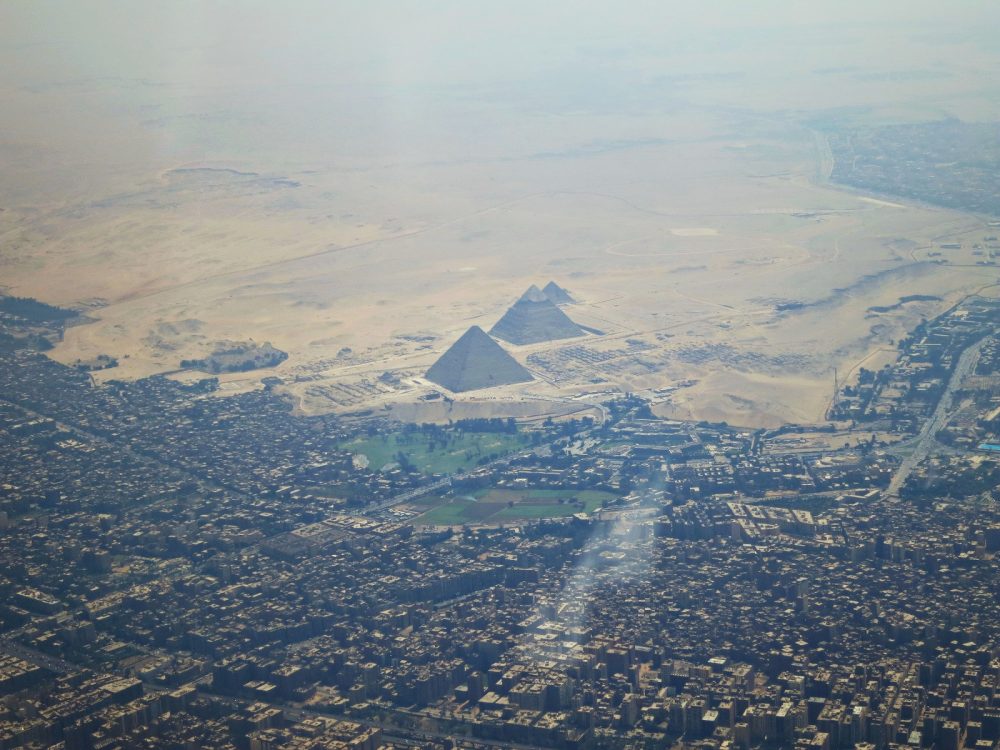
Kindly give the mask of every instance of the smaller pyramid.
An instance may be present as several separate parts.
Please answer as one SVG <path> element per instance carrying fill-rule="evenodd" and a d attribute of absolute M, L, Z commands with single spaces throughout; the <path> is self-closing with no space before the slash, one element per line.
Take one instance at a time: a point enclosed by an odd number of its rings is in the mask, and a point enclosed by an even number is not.
<path fill-rule="evenodd" d="M 542 290 L 543 294 L 554 304 L 558 305 L 575 303 L 575 301 L 568 293 L 568 292 L 553 281 L 550 281 Z"/>
<path fill-rule="evenodd" d="M 457 393 L 502 385 L 532 381 L 531 374 L 495 341 L 478 326 L 472 326 L 432 365 L 425 375 L 426 379 Z"/>
<path fill-rule="evenodd" d="M 537 285 L 532 284 L 519 299 L 517 303 L 528 302 L 532 302 L 541 303 L 545 302 L 548 298 Z"/>
<path fill-rule="evenodd" d="M 490 334 L 510 343 L 518 345 L 570 338 L 585 335 L 585 331 L 575 323 L 540 290 L 536 285 L 532 285 L 490 330 Z"/>

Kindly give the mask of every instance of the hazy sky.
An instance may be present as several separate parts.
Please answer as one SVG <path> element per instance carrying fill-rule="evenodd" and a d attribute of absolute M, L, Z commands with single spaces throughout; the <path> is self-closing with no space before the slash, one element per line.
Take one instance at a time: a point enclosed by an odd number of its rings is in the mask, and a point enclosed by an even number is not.
<path fill-rule="evenodd" d="M 26 185 L 16 165 L 65 164 L 81 159 L 93 171 L 127 163 L 272 158 L 299 164 L 371 159 L 388 152 L 403 160 L 447 158 L 458 143 L 463 157 L 478 147 L 486 157 L 551 149 L 562 126 L 544 118 L 591 118 L 591 140 L 656 136 L 656 117 L 690 106 L 713 111 L 806 111 L 843 107 L 908 107 L 907 117 L 995 117 L 998 60 L 994 29 L 1000 27 L 1000 4 L 987 0 L 945 4 L 929 0 L 662 2 L 513 1 L 509 2 L 366 0 L 355 2 L 57 2 L 9 0 L 0 5 L 0 152 L 19 185 Z"/>
<path fill-rule="evenodd" d="M 327 357 L 341 347 L 381 346 L 405 326 L 425 326 L 439 334 L 485 314 L 532 281 L 563 277 L 580 257 L 597 294 L 654 281 L 661 247 L 680 253 L 677 267 L 713 285 L 717 259 L 697 265 L 685 243 L 748 254 L 760 264 L 733 266 L 727 279 L 777 268 L 774 285 L 752 286 L 754 298 L 800 298 L 781 274 L 819 284 L 812 297 L 828 295 L 827 284 L 850 285 L 854 272 L 876 272 L 882 256 L 854 248 L 860 265 L 840 264 L 836 280 L 798 264 L 809 248 L 793 249 L 784 268 L 785 243 L 759 242 L 758 232 L 796 222 L 800 211 L 841 206 L 853 199 L 811 183 L 825 167 L 819 128 L 946 119 L 1000 120 L 1000 4 L 993 0 L 945 4 L 937 0 L 731 0 L 727 2 L 390 0 L 284 2 L 0 1 L 0 284 L 57 303 L 102 300 L 101 322 L 70 333 L 61 356 L 129 353 L 132 375 L 174 367 L 182 349 L 159 348 L 160 322 L 198 320 L 213 339 L 269 338 L 295 355 Z M 180 337 L 194 355 L 201 344 Z M 451 292 L 460 277 L 464 297 Z M 635 251 L 610 252 L 624 243 Z"/>
<path fill-rule="evenodd" d="M 828 26 L 836 25 L 852 37 L 870 35 L 869 50 L 892 54 L 892 38 L 883 36 L 887 29 L 911 29 L 924 25 L 936 30 L 986 33 L 1000 22 L 1000 6 L 990 0 L 963 0 L 945 5 L 938 0 L 900 0 L 816 2 L 788 0 L 740 0 L 725 2 L 588 2 L 584 1 L 512 2 L 366 0 L 355 2 L 57 2 L 9 0 L 0 6 L 0 75 L 6 85 L 34 83 L 62 75 L 148 77 L 159 81 L 205 85 L 236 80 L 291 84 L 298 80 L 374 84 L 420 83 L 437 84 L 495 79 L 515 80 L 537 68 L 563 60 L 640 54 L 653 48 L 666 55 L 764 44 L 780 56 L 832 33 Z"/>

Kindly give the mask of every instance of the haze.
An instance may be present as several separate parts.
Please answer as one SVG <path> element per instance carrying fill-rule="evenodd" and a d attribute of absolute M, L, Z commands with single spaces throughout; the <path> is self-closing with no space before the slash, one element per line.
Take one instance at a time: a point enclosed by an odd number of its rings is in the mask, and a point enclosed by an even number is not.
<path fill-rule="evenodd" d="M 871 198 L 828 186 L 821 131 L 826 125 L 1000 119 L 996 3 L 965 2 L 943 14 L 941 3 L 577 3 L 168 3 L 6 3 L 0 11 L 0 279 L 3 291 L 85 310 L 92 322 L 71 328 L 51 356 L 68 363 L 106 354 L 120 363 L 94 377 L 130 378 L 169 371 L 227 341 L 269 341 L 290 356 L 278 368 L 224 377 L 225 392 L 258 386 L 261 376 L 275 375 L 303 411 L 352 410 L 388 403 L 414 419 L 444 418 L 422 402 L 425 369 L 472 323 L 488 329 L 528 285 L 555 279 L 580 301 L 573 318 L 606 334 L 586 341 L 595 352 L 618 352 L 626 340 L 644 342 L 646 365 L 583 372 L 566 364 L 559 345 L 520 347 L 513 354 L 540 374 L 539 382 L 467 399 L 469 413 L 544 411 L 590 391 L 633 390 L 659 395 L 685 381 L 689 387 L 662 399 L 659 413 L 753 425 L 820 419 L 830 399 L 834 371 L 851 372 L 908 329 L 985 283 L 979 268 L 932 266 L 912 250 L 980 231 L 981 220 L 942 209 Z M 914 293 L 934 297 L 873 322 L 868 309 Z M 775 311 L 785 301 L 813 306 L 791 317 Z M 387 371 L 399 386 L 372 386 Z"/>

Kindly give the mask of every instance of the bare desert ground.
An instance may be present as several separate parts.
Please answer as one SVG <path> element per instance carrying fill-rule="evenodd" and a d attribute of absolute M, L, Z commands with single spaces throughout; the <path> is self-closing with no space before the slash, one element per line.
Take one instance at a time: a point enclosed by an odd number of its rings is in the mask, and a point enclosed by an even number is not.
<path fill-rule="evenodd" d="M 926 257 L 928 247 L 974 239 L 989 229 L 975 219 L 939 210 L 879 204 L 813 182 L 812 143 L 785 147 L 782 161 L 764 160 L 726 142 L 650 146 L 568 160 L 535 159 L 512 167 L 453 166 L 437 168 L 442 184 L 480 184 L 483 196 L 456 215 L 415 190 L 398 198 L 410 215 L 375 221 L 330 213 L 322 196 L 333 189 L 330 174 L 261 175 L 205 168 L 174 169 L 160 175 L 142 196 L 122 196 L 76 216 L 35 224 L 25 242 L 25 262 L 8 276 L 12 289 L 62 304 L 87 306 L 92 323 L 74 327 L 52 355 L 64 363 L 109 353 L 122 363 L 100 377 L 136 377 L 178 369 L 180 360 L 204 355 L 218 340 L 267 340 L 291 355 L 276 371 L 231 376 L 246 383 L 277 374 L 306 411 L 355 410 L 425 395 L 422 371 L 472 323 L 488 328 L 529 284 L 555 279 L 579 301 L 566 309 L 575 320 L 605 335 L 511 349 L 537 375 L 537 382 L 511 389 L 525 396 L 568 398 L 587 391 L 620 390 L 654 392 L 684 381 L 698 381 L 669 395 L 658 409 L 665 415 L 754 425 L 820 419 L 831 394 L 835 367 L 843 374 L 929 316 L 985 284 L 982 272 L 962 250 L 950 251 L 945 266 Z M 490 196 L 488 182 L 524 178 L 523 194 Z M 876 315 L 868 310 L 913 294 L 939 297 Z"/>
<path fill-rule="evenodd" d="M 278 368 L 221 377 L 223 394 L 258 386 L 262 377 L 277 377 L 304 413 L 390 409 L 400 418 L 441 420 L 469 414 L 509 414 L 524 417 L 586 412 L 606 394 L 633 390 L 652 398 L 660 415 L 753 425 L 819 421 L 833 392 L 834 379 L 886 360 L 904 332 L 977 290 L 991 291 L 998 273 L 976 265 L 971 246 L 992 230 L 978 217 L 878 196 L 857 195 L 826 184 L 830 158 L 816 120 L 846 116 L 872 121 L 999 116 L 988 66 L 971 69 L 955 54 L 924 70 L 922 36 L 895 40 L 893 60 L 847 36 L 836 49 L 805 35 L 802 70 L 778 73 L 760 49 L 720 47 L 714 55 L 649 47 L 633 69 L 613 62 L 585 88 L 556 61 L 535 78 L 453 80 L 436 69 L 395 72 L 427 79 L 384 81 L 366 68 L 318 68 L 302 81 L 277 66 L 258 78 L 206 53 L 202 61 L 216 76 L 191 78 L 140 52 L 127 79 L 50 69 L 35 82 L 0 75 L 7 122 L 0 138 L 0 288 L 84 311 L 88 322 L 71 328 L 50 356 L 66 364 L 106 353 L 120 365 L 94 374 L 97 381 L 177 372 L 181 360 L 205 357 L 220 341 L 267 341 L 290 355 Z M 532 383 L 470 394 L 450 405 L 424 399 L 434 389 L 421 375 L 470 324 L 488 329 L 529 285 L 553 279 L 578 301 L 564 309 L 574 320 L 603 334 L 507 349 L 537 377 Z M 971 53 L 968 40 L 945 40 L 940 51 Z M 855 67 L 833 66 L 849 51 Z M 926 298 L 897 305 L 908 294 Z"/>

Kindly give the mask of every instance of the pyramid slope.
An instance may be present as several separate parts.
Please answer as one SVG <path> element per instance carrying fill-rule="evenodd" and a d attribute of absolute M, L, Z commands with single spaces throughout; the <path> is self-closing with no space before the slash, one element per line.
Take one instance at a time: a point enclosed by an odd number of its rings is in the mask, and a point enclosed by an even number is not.
<path fill-rule="evenodd" d="M 554 304 L 558 305 L 563 304 L 571 304 L 575 302 L 568 292 L 553 281 L 551 281 L 542 289 L 542 293 Z"/>
<path fill-rule="evenodd" d="M 490 330 L 490 334 L 510 343 L 520 345 L 583 336 L 586 332 L 575 323 L 533 284 Z"/>
<path fill-rule="evenodd" d="M 526 302 L 543 302 L 548 299 L 546 294 L 533 283 L 519 299 L 517 303 Z"/>
<path fill-rule="evenodd" d="M 478 326 L 472 326 L 432 365 L 425 375 L 427 379 L 456 393 L 534 380 L 529 372 Z"/>

